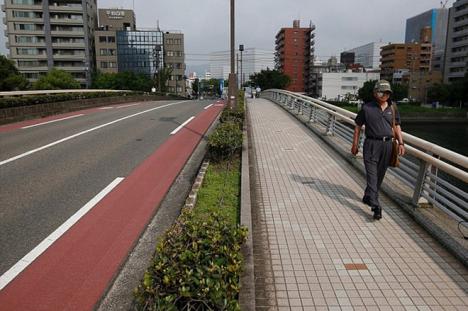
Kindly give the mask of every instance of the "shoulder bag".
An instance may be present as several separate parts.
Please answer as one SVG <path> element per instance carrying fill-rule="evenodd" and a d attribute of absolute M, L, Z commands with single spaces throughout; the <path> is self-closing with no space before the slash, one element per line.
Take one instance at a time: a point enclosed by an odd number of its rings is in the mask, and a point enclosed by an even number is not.
<path fill-rule="evenodd" d="M 393 167 L 399 167 L 400 163 L 398 153 L 398 144 L 396 135 L 395 122 L 395 108 L 393 102 L 391 106 L 392 112 L 392 128 L 393 134 L 392 145 L 392 149 L 390 161 L 390 166 Z"/>

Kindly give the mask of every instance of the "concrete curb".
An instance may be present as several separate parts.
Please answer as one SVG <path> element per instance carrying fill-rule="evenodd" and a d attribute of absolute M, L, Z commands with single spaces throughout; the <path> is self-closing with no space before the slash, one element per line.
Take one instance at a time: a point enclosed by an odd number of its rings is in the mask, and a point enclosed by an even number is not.
<path fill-rule="evenodd" d="M 239 301 L 241 310 L 246 311 L 255 311 L 255 290 L 254 267 L 253 251 L 252 222 L 251 199 L 250 195 L 251 191 L 250 186 L 250 173 L 249 150 L 249 144 L 247 130 L 248 125 L 245 125 L 243 132 L 243 137 L 241 175 L 241 202 L 240 223 L 248 228 L 248 233 L 247 240 L 243 245 L 241 251 L 244 258 L 244 270 L 240 279 L 241 290 L 240 288 Z M 245 113 L 247 116 L 247 103 Z"/>
<path fill-rule="evenodd" d="M 382 192 L 384 193 L 397 204 L 415 220 L 420 225 L 434 238 L 463 263 L 468 268 L 468 250 L 453 238 L 442 228 L 418 211 L 419 210 L 409 203 L 399 198 L 399 194 L 395 191 L 384 181 L 381 188 Z M 345 153 L 343 150 L 336 146 L 332 140 L 326 135 L 319 131 L 303 120 L 297 115 L 292 113 L 284 107 L 280 105 L 277 105 L 286 111 L 293 117 L 319 137 L 323 141 L 338 154 L 361 173 L 365 177 L 365 171 L 364 164 L 349 153 Z"/>
<path fill-rule="evenodd" d="M 101 311 L 128 310 L 132 310 L 133 302 L 133 291 L 140 283 L 146 270 L 150 264 L 157 243 L 163 235 L 173 224 L 179 215 L 182 208 L 186 202 L 206 153 L 207 139 L 208 134 L 212 132 L 219 122 L 219 115 L 200 142 L 166 195 L 158 210 L 137 242 L 134 248 L 130 253 L 126 261 L 122 266 L 120 272 L 115 276 L 114 281 L 110 283 L 107 291 L 93 309 Z"/>

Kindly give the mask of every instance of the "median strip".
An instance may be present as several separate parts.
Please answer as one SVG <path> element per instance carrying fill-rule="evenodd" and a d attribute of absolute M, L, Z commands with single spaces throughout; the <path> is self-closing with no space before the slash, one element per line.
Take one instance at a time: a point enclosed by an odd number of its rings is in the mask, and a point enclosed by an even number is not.
<path fill-rule="evenodd" d="M 120 183 L 124 178 L 119 176 L 93 198 L 52 233 L 7 271 L 0 277 L 0 291 L 6 286 L 48 248 L 77 222 Z"/>

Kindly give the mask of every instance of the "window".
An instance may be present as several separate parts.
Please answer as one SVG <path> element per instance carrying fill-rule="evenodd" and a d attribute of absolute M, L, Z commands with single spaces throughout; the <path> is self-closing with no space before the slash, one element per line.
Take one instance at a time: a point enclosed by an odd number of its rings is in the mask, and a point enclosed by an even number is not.
<path fill-rule="evenodd" d="M 106 37 L 104 36 L 99 36 L 99 42 L 101 43 L 105 43 L 106 41 Z"/>
<path fill-rule="evenodd" d="M 20 55 L 39 55 L 44 54 L 44 50 L 35 48 L 17 48 L 17 54 Z"/>
<path fill-rule="evenodd" d="M 103 56 L 111 56 L 115 55 L 115 49 L 100 49 L 100 55 Z"/>

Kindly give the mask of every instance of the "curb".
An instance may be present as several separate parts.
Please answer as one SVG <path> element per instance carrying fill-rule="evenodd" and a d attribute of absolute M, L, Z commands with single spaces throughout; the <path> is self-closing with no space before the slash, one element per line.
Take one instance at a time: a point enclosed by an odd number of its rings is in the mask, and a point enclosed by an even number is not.
<path fill-rule="evenodd" d="M 240 285 L 241 287 L 239 297 L 240 308 L 244 311 L 255 311 L 255 290 L 254 267 L 253 249 L 251 200 L 250 177 L 249 145 L 247 130 L 247 125 L 245 125 L 243 131 L 243 138 L 241 168 L 241 199 L 240 224 L 248 228 L 248 234 L 246 242 L 242 246 L 241 251 L 244 258 L 244 270 L 240 278 Z M 245 108 L 245 121 L 247 118 L 247 101 L 246 99 Z"/>

